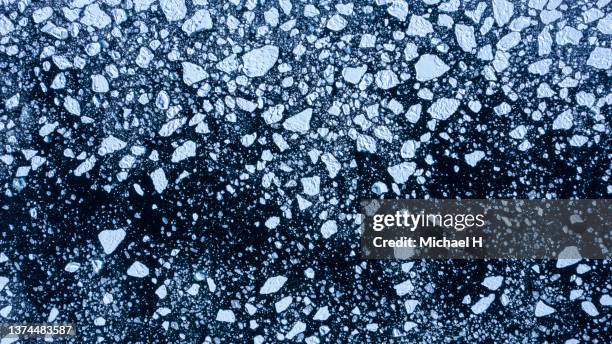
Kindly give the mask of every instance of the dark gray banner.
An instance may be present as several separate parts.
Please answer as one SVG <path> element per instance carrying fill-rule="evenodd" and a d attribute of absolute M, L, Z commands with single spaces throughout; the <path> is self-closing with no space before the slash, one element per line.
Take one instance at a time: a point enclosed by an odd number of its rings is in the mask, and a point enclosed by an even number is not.
<path fill-rule="evenodd" d="M 599 199 L 595 200 L 371 200 L 363 201 L 361 210 L 362 218 L 362 259 L 416 259 L 423 258 L 446 259 L 483 259 L 488 258 L 531 259 L 546 258 L 574 260 L 583 258 L 598 259 L 612 258 L 611 250 L 611 200 Z"/>

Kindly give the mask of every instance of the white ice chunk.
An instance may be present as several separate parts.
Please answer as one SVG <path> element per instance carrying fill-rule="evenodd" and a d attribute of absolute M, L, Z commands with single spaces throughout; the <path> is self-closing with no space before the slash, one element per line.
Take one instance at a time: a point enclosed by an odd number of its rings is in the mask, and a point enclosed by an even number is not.
<path fill-rule="evenodd" d="M 413 291 L 414 287 L 410 279 L 405 281 L 400 283 L 394 286 L 397 295 L 401 297 Z"/>
<path fill-rule="evenodd" d="M 275 309 L 277 313 L 280 313 L 287 309 L 291 304 L 293 300 L 293 297 L 291 296 L 287 296 L 283 298 L 275 303 Z"/>
<path fill-rule="evenodd" d="M 433 26 L 428 20 L 421 16 L 416 15 L 412 15 L 408 27 L 407 34 L 414 36 L 424 37 L 433 32 Z"/>
<path fill-rule="evenodd" d="M 330 153 L 326 153 L 321 156 L 321 161 L 325 164 L 328 171 L 329 175 L 332 179 L 337 175 L 341 168 L 341 165 L 335 157 L 335 156 Z"/>
<path fill-rule="evenodd" d="M 503 0 L 493 0 L 492 2 L 494 18 L 498 26 L 501 27 L 508 23 L 513 15 L 514 11 L 514 6 L 511 1 Z"/>
<path fill-rule="evenodd" d="M 591 53 L 587 61 L 587 64 L 595 68 L 605 70 L 610 69 L 612 62 L 612 49 L 600 47 L 596 47 Z"/>
<path fill-rule="evenodd" d="M 538 317 L 543 317 L 551 314 L 555 312 L 556 310 L 548 305 L 541 301 L 538 301 L 535 307 L 535 316 Z"/>
<path fill-rule="evenodd" d="M 334 14 L 327 22 L 326 27 L 330 30 L 338 32 L 344 29 L 348 23 L 346 19 L 345 20 L 342 16 L 338 14 Z"/>
<path fill-rule="evenodd" d="M 74 175 L 76 176 L 80 176 L 89 171 L 94 167 L 97 160 L 95 156 L 93 155 L 92 155 L 81 163 L 74 171 Z"/>
<path fill-rule="evenodd" d="M 558 115 L 556 119 L 553 122 L 553 130 L 557 130 L 561 129 L 566 130 L 570 129 L 573 125 L 573 116 L 571 112 L 571 110 L 567 110 L 562 113 Z"/>
<path fill-rule="evenodd" d="M 307 133 L 310 129 L 310 122 L 313 110 L 312 108 L 308 108 L 293 116 L 287 119 L 283 123 L 283 127 L 287 130 L 300 133 L 302 134 Z"/>
<path fill-rule="evenodd" d="M 324 238 L 326 239 L 330 237 L 337 232 L 337 226 L 336 221 L 332 220 L 327 220 L 327 221 L 323 223 L 320 230 L 323 237 Z"/>
<path fill-rule="evenodd" d="M 155 190 L 160 194 L 165 190 L 168 185 L 168 181 L 165 174 L 164 170 L 162 168 L 158 168 L 150 174 L 150 178 L 151 178 L 154 185 Z"/>
<path fill-rule="evenodd" d="M 435 119 L 441 120 L 445 120 L 455 113 L 458 108 L 460 104 L 459 100 L 452 98 L 440 98 L 433 103 L 428 109 L 427 112 Z"/>
<path fill-rule="evenodd" d="M 190 140 L 188 140 L 182 145 L 177 147 L 174 151 L 172 155 L 171 162 L 176 163 L 185 159 L 196 156 L 196 143 Z"/>
<path fill-rule="evenodd" d="M 581 301 L 581 306 L 582 310 L 592 317 L 596 317 L 599 316 L 599 312 L 596 307 L 592 302 L 588 301 L 583 301 L 582 303 Z"/>
<path fill-rule="evenodd" d="M 583 33 L 581 31 L 574 28 L 570 26 L 566 26 L 557 32 L 556 37 L 556 43 L 559 45 L 564 45 L 569 44 L 578 45 L 579 41 L 583 37 Z"/>
<path fill-rule="evenodd" d="M 103 230 L 98 234 L 98 238 L 102 246 L 105 253 L 107 254 L 111 254 L 125 238 L 126 234 L 125 230 L 121 229 L 115 230 Z"/>
<path fill-rule="evenodd" d="M 182 62 L 183 72 L 183 81 L 189 86 L 201 81 L 208 77 L 208 74 L 203 67 L 199 66 L 199 65 L 188 62 Z"/>
<path fill-rule="evenodd" d="M 385 90 L 393 88 L 399 84 L 399 80 L 396 73 L 389 69 L 380 71 L 376 73 L 375 82 L 378 88 Z"/>
<path fill-rule="evenodd" d="M 63 104 L 65 109 L 70 113 L 77 116 L 80 116 L 81 110 L 79 102 L 74 98 L 70 96 L 66 96 Z"/>
<path fill-rule="evenodd" d="M 187 9 L 184 0 L 160 0 L 160 6 L 165 16 L 168 21 L 175 21 L 182 20 L 186 15 Z"/>
<path fill-rule="evenodd" d="M 113 153 L 126 147 L 126 142 L 123 141 L 111 135 L 103 140 L 99 148 L 98 149 L 98 154 L 102 156 Z"/>
<path fill-rule="evenodd" d="M 477 46 L 474 33 L 474 29 L 472 26 L 461 24 L 455 24 L 455 35 L 458 43 L 462 50 L 468 52 L 472 52 Z"/>
<path fill-rule="evenodd" d="M 449 68 L 438 56 L 430 54 L 423 54 L 419 59 L 415 65 L 416 77 L 418 81 L 426 81 L 437 78 L 441 76 L 447 72 Z"/>
<path fill-rule="evenodd" d="M 412 162 L 403 162 L 399 164 L 387 168 L 388 173 L 393 177 L 395 183 L 402 184 L 406 182 L 410 176 L 414 174 L 416 170 L 416 163 Z"/>
<path fill-rule="evenodd" d="M 209 11 L 205 9 L 202 9 L 195 12 L 193 16 L 185 21 L 182 26 L 182 30 L 189 35 L 199 31 L 212 29 L 213 25 L 211 16 Z"/>
<path fill-rule="evenodd" d="M 477 165 L 479 161 L 485 157 L 485 153 L 483 151 L 479 150 L 475 150 L 474 152 L 466 154 L 465 156 L 465 160 L 467 164 L 473 167 Z"/>
<path fill-rule="evenodd" d="M 147 266 L 142 263 L 138 261 L 135 261 L 128 269 L 126 274 L 132 277 L 141 278 L 145 277 L 149 274 L 149 270 Z"/>
<path fill-rule="evenodd" d="M 393 1 L 392 1 L 390 6 L 387 8 L 387 12 L 392 16 L 404 22 L 407 16 L 409 7 L 405 0 L 395 0 Z"/>
<path fill-rule="evenodd" d="M 490 277 L 486 277 L 482 283 L 482 285 L 489 289 L 493 291 L 498 289 L 502 284 L 504 279 L 502 276 L 488 276 Z"/>
<path fill-rule="evenodd" d="M 488 296 L 484 297 L 483 297 L 479 300 L 473 305 L 471 307 L 471 311 L 475 314 L 480 314 L 486 311 L 494 300 L 495 298 L 495 294 L 489 294 Z"/>
<path fill-rule="evenodd" d="M 313 317 L 313 321 L 314 320 L 324 321 L 328 319 L 330 315 L 329 311 L 328 306 L 324 306 L 319 308 Z"/>
<path fill-rule="evenodd" d="M 242 56 L 243 66 L 243 70 L 246 75 L 250 77 L 259 77 L 263 76 L 273 67 L 277 60 L 279 55 L 279 48 L 273 45 L 267 45 L 260 48 L 249 51 Z"/>
<path fill-rule="evenodd" d="M 367 65 L 363 65 L 359 67 L 345 67 L 342 72 L 342 75 L 345 80 L 349 83 L 354 84 L 358 84 L 361 79 L 367 70 Z"/>
<path fill-rule="evenodd" d="M 217 314 L 216 317 L 216 321 L 232 323 L 236 321 L 234 313 L 232 310 L 226 310 L 220 309 Z"/>
<path fill-rule="evenodd" d="M 301 178 L 301 181 L 303 189 L 303 193 L 313 196 L 319 194 L 320 188 L 320 177 L 318 176 L 312 176 L 314 177 L 309 177 Z"/>
<path fill-rule="evenodd" d="M 83 13 L 83 17 L 81 18 L 80 22 L 86 25 L 95 27 L 99 29 L 105 28 L 107 26 L 111 24 L 111 19 L 100 7 L 98 3 L 94 3 L 87 6 Z"/>
<path fill-rule="evenodd" d="M 259 293 L 262 294 L 270 294 L 275 293 L 281 289 L 287 280 L 287 278 L 279 275 L 280 276 L 276 276 L 268 278 L 264 284 L 260 289 Z"/>
<path fill-rule="evenodd" d="M 579 263 L 582 258 L 576 246 L 568 246 L 562 250 L 559 254 L 557 258 L 558 258 L 556 265 L 557 268 L 564 268 Z"/>

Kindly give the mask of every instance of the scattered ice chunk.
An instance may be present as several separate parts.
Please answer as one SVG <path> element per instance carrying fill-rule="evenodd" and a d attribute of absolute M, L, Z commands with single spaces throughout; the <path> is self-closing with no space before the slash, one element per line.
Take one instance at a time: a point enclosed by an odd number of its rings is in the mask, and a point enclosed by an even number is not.
<path fill-rule="evenodd" d="M 186 15 L 187 9 L 184 0 L 161 0 L 159 1 L 161 9 L 165 16 L 168 21 L 176 21 L 184 19 Z"/>
<path fill-rule="evenodd" d="M 337 226 L 336 221 L 332 220 L 328 220 L 322 224 L 320 231 L 324 239 L 326 239 L 330 237 L 337 232 Z"/>
<path fill-rule="evenodd" d="M 612 62 L 612 49 L 610 48 L 597 47 L 591 52 L 586 64 L 595 68 L 605 70 L 610 69 Z"/>
<path fill-rule="evenodd" d="M 201 81 L 208 77 L 208 74 L 203 67 L 199 66 L 199 65 L 188 62 L 182 62 L 183 72 L 183 81 L 189 86 Z"/>
<path fill-rule="evenodd" d="M 535 307 L 535 316 L 538 317 L 542 317 L 547 316 L 554 313 L 556 310 L 548 305 L 541 301 L 538 301 Z"/>
<path fill-rule="evenodd" d="M 320 190 L 320 177 L 318 176 L 312 176 L 314 177 L 309 177 L 301 178 L 301 181 L 303 189 L 303 193 L 312 196 L 319 194 Z"/>
<path fill-rule="evenodd" d="M 468 52 L 472 52 L 477 46 L 474 33 L 474 29 L 472 26 L 461 24 L 455 24 L 455 35 L 458 43 L 462 50 Z"/>
<path fill-rule="evenodd" d="M 80 116 L 81 110 L 79 102 L 74 98 L 70 96 L 66 96 L 64 100 L 64 108 L 70 113 L 77 116 Z"/>
<path fill-rule="evenodd" d="M 496 46 L 499 50 L 508 51 L 515 47 L 516 46 L 521 42 L 521 34 L 518 32 L 510 32 L 501 38 L 498 42 Z"/>
<path fill-rule="evenodd" d="M 363 65 L 359 67 L 345 67 L 342 72 L 342 75 L 345 80 L 349 83 L 354 84 L 358 84 L 361 79 L 367 70 L 367 65 Z"/>
<path fill-rule="evenodd" d="M 277 216 L 271 216 L 273 217 L 268 218 L 264 224 L 267 228 L 271 229 L 275 229 L 280 223 L 280 218 Z"/>
<path fill-rule="evenodd" d="M 391 70 L 388 69 L 377 72 L 375 79 L 375 82 L 378 88 L 385 90 L 391 89 L 399 84 L 399 80 L 396 74 Z"/>
<path fill-rule="evenodd" d="M 123 141 L 119 139 L 112 135 L 110 135 L 110 136 L 104 139 L 100 145 L 98 149 L 98 154 L 102 156 L 113 153 L 126 147 L 126 142 Z"/>
<path fill-rule="evenodd" d="M 111 24 L 111 19 L 100 7 L 98 3 L 94 3 L 87 6 L 83 13 L 83 17 L 81 18 L 80 22 L 86 25 L 96 27 L 94 28 L 102 29 Z"/>
<path fill-rule="evenodd" d="M 150 178 L 151 178 L 154 185 L 155 190 L 160 194 L 165 190 L 168 185 L 168 181 L 165 174 L 164 170 L 162 168 L 158 168 L 150 174 Z"/>
<path fill-rule="evenodd" d="M 319 308 L 313 317 L 313 320 L 323 321 L 327 320 L 330 316 L 328 306 L 324 306 Z"/>
<path fill-rule="evenodd" d="M 211 16 L 209 11 L 205 9 L 202 9 L 195 12 L 193 16 L 185 21 L 182 26 L 182 30 L 189 35 L 203 30 L 207 30 L 212 29 L 213 25 Z"/>
<path fill-rule="evenodd" d="M 416 163 L 412 162 L 403 162 L 399 164 L 387 168 L 388 173 L 393 177 L 395 183 L 402 184 L 406 182 L 410 176 L 412 176 L 416 170 Z"/>
<path fill-rule="evenodd" d="M 149 274 L 149 270 L 147 266 L 142 263 L 138 261 L 136 261 L 128 268 L 127 273 L 127 275 L 132 277 L 141 278 L 145 277 Z"/>
<path fill-rule="evenodd" d="M 154 56 L 152 52 L 146 47 L 141 47 L 138 54 L 136 59 L 136 63 L 139 67 L 143 68 L 147 68 L 152 60 Z"/>
<path fill-rule="evenodd" d="M 177 129 L 181 127 L 186 123 L 187 119 L 186 117 L 180 117 L 182 118 L 177 118 L 169 121 L 163 125 L 162 126 L 158 133 L 159 135 L 163 137 L 167 137 L 173 134 Z"/>
<path fill-rule="evenodd" d="M 410 314 L 415 313 L 413 312 L 417 309 L 415 308 L 421 303 L 417 300 L 411 299 L 410 300 L 406 300 L 404 303 L 404 307 L 405 307 L 407 313 Z"/>
<path fill-rule="evenodd" d="M 277 313 L 280 313 L 286 310 L 291 304 L 293 300 L 293 297 L 291 296 L 287 296 L 283 298 L 275 303 L 275 309 Z"/>
<path fill-rule="evenodd" d="M 9 34 L 10 32 L 14 31 L 14 26 L 12 22 L 3 14 L 0 14 L 0 35 L 5 36 Z"/>
<path fill-rule="evenodd" d="M 553 122 L 553 130 L 557 130 L 561 129 L 566 130 L 570 129 L 573 125 L 573 117 L 571 111 L 572 110 L 567 110 L 562 113 L 558 115 L 556 119 Z"/>
<path fill-rule="evenodd" d="M 407 280 L 394 286 L 397 295 L 401 297 L 413 291 L 414 287 L 411 281 L 412 280 Z"/>
<path fill-rule="evenodd" d="M 174 151 L 172 155 L 171 162 L 176 163 L 191 157 L 195 157 L 196 155 L 196 143 L 190 140 L 189 140 L 184 143 L 184 144 L 177 147 Z"/>
<path fill-rule="evenodd" d="M 557 268 L 563 268 L 579 263 L 582 258 L 576 246 L 568 246 L 559 253 L 556 265 Z"/>
<path fill-rule="evenodd" d="M 395 0 L 393 1 L 392 1 L 390 6 L 387 8 L 387 12 L 392 16 L 400 20 L 401 21 L 405 21 L 406 18 L 408 13 L 409 7 L 405 0 Z"/>
<path fill-rule="evenodd" d="M 507 0 L 492 0 L 493 12 L 495 21 L 500 28 L 509 22 L 514 13 L 514 7 L 513 3 Z"/>
<path fill-rule="evenodd" d="M 477 165 L 480 160 L 485 157 L 485 153 L 480 150 L 476 150 L 473 152 L 465 155 L 465 160 L 467 164 L 473 167 Z"/>
<path fill-rule="evenodd" d="M 348 23 L 346 19 L 345 20 L 342 16 L 338 14 L 334 14 L 327 22 L 326 27 L 330 30 L 338 32 L 344 29 Z"/>
<path fill-rule="evenodd" d="M 581 301 L 581 306 L 582 310 L 590 316 L 592 317 L 596 317 L 599 316 L 599 312 L 596 307 L 592 302 L 588 301 L 583 301 L 582 303 Z"/>
<path fill-rule="evenodd" d="M 93 155 L 83 161 L 74 171 L 74 175 L 76 176 L 80 176 L 89 171 L 94 167 L 97 160 L 95 156 Z"/>
<path fill-rule="evenodd" d="M 37 24 L 41 23 L 45 21 L 50 18 L 53 13 L 53 9 L 51 7 L 47 6 L 45 7 L 39 8 L 34 11 L 32 15 L 33 21 Z"/>
<path fill-rule="evenodd" d="M 7 277 L 1 276 L 0 277 L 0 291 L 2 291 L 7 284 L 8 284 L 9 280 Z"/>
<path fill-rule="evenodd" d="M 433 103 L 428 109 L 427 111 L 434 119 L 441 120 L 445 120 L 455 113 L 458 108 L 460 104 L 459 100 L 452 98 L 440 98 Z"/>
<path fill-rule="evenodd" d="M 293 326 L 289 332 L 285 335 L 285 338 L 290 340 L 292 339 L 299 334 L 304 332 L 306 330 L 306 326 L 305 322 L 297 321 Z"/>
<path fill-rule="evenodd" d="M 235 322 L 235 315 L 233 311 L 231 310 L 226 310 L 220 309 L 217 314 L 216 317 L 216 321 L 231 323 Z"/>
<path fill-rule="evenodd" d="M 494 300 L 496 295 L 492 293 L 487 296 L 483 297 L 479 300 L 473 305 L 471 307 L 471 311 L 475 314 L 480 314 L 486 311 Z"/>
<path fill-rule="evenodd" d="M 583 35 L 581 31 L 574 28 L 570 26 L 565 26 L 557 32 L 556 37 L 556 43 L 559 45 L 565 45 L 569 44 L 578 45 L 579 41 L 582 39 Z"/>
<path fill-rule="evenodd" d="M 275 65 L 279 55 L 279 47 L 272 45 L 267 45 L 260 48 L 254 49 L 246 53 L 242 57 L 244 73 L 249 77 L 260 77 L 266 75 L 269 70 Z"/>
<path fill-rule="evenodd" d="M 428 34 L 433 32 L 433 26 L 428 20 L 421 16 L 416 15 L 412 15 L 408 27 L 407 34 L 409 35 L 422 37 L 426 37 Z"/>
<path fill-rule="evenodd" d="M 310 129 L 310 122 L 313 110 L 312 108 L 308 108 L 293 116 L 287 119 L 283 123 L 283 127 L 287 130 L 300 133 L 302 134 L 307 133 Z"/>
<path fill-rule="evenodd" d="M 118 246 L 124 239 L 126 235 L 125 229 L 118 229 L 116 230 L 103 230 L 98 234 L 98 238 L 104 250 L 105 254 L 111 254 Z"/>
<path fill-rule="evenodd" d="M 494 291 L 498 289 L 502 284 L 504 279 L 502 276 L 489 276 L 488 278 L 487 276 L 481 284 L 490 290 Z"/>
<path fill-rule="evenodd" d="M 337 175 L 341 168 L 341 165 L 335 157 L 335 156 L 330 153 L 326 153 L 321 156 L 321 161 L 325 164 L 329 174 L 329 177 L 333 179 Z"/>
<path fill-rule="evenodd" d="M 287 278 L 283 276 L 275 276 L 267 279 L 263 286 L 260 289 L 259 293 L 262 294 L 270 294 L 275 293 L 281 289 L 287 280 Z"/>
<path fill-rule="evenodd" d="M 426 81 L 434 79 L 439 77 L 446 73 L 450 69 L 438 56 L 430 54 L 423 54 L 419 59 L 415 65 L 416 77 L 418 81 Z"/>

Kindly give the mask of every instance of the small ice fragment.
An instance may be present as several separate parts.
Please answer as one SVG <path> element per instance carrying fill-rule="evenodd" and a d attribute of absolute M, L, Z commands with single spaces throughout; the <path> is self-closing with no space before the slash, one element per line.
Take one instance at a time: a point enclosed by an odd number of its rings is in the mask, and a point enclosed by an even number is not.
<path fill-rule="evenodd" d="M 543 317 L 551 314 L 555 312 L 556 310 L 548 305 L 541 301 L 538 301 L 535 307 L 535 316 L 538 317 Z"/>
<path fill-rule="evenodd" d="M 243 66 L 243 70 L 246 75 L 250 77 L 260 77 L 266 75 L 269 70 L 273 67 L 277 60 L 279 55 L 279 47 L 272 45 L 267 45 L 260 48 L 254 49 L 246 53 L 242 56 Z"/>
<path fill-rule="evenodd" d="M 150 174 L 150 176 L 154 185 L 155 190 L 160 194 L 165 190 L 168 185 L 168 181 L 165 174 L 163 169 L 162 168 L 158 168 Z"/>
<path fill-rule="evenodd" d="M 259 293 L 262 294 L 270 294 L 275 293 L 281 289 L 287 280 L 287 278 L 283 276 L 275 276 L 267 279 L 263 286 L 260 289 Z"/>
<path fill-rule="evenodd" d="M 103 230 L 98 234 L 98 238 L 104 250 L 105 254 L 111 254 L 125 238 L 126 234 L 125 230 L 121 229 L 115 230 Z"/>
<path fill-rule="evenodd" d="M 128 268 L 127 273 L 127 275 L 138 278 L 142 278 L 147 276 L 149 274 L 149 270 L 147 266 L 142 263 L 138 261 L 136 261 Z"/>
<path fill-rule="evenodd" d="M 471 311 L 475 314 L 480 314 L 486 311 L 494 300 L 496 295 L 492 293 L 485 297 L 483 297 L 479 300 L 473 305 L 471 307 Z"/>

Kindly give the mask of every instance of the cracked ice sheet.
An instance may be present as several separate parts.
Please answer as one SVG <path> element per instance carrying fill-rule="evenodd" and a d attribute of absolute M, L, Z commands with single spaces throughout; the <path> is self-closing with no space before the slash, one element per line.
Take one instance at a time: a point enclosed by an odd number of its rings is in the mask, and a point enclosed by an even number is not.
<path fill-rule="evenodd" d="M 610 262 L 573 259 L 505 262 L 359 261 L 359 200 L 374 198 L 607 198 L 611 195 L 609 143 L 610 103 L 610 7 L 607 0 L 579 3 L 555 1 L 457 1 L 299 2 L 290 0 L 230 2 L 167 0 L 106 1 L 72 0 L 49 4 L 7 1 L 0 16 L 0 98 L 0 319 L 6 322 L 78 321 L 79 332 L 72 342 L 270 342 L 288 340 L 307 342 L 409 342 L 480 341 L 581 343 L 606 341 L 610 311 Z M 118 326 L 124 323 L 145 324 L 135 329 Z M 444 331 L 428 330 L 444 323 Z"/>

